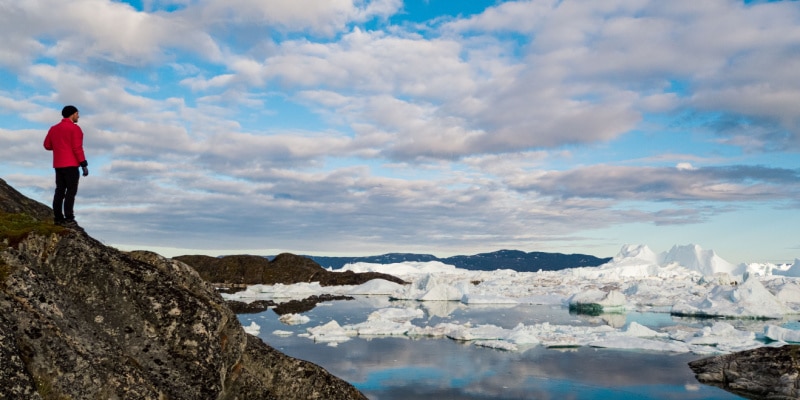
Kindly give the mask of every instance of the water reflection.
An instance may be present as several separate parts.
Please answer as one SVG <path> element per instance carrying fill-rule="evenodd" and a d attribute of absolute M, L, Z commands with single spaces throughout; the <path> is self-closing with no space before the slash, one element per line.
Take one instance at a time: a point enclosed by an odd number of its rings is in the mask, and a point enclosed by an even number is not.
<path fill-rule="evenodd" d="M 625 314 L 617 313 L 602 313 L 595 315 L 578 313 L 570 309 L 570 315 L 575 315 L 593 325 L 599 325 L 604 324 L 619 329 L 626 325 L 627 321 L 627 317 Z"/>
<path fill-rule="evenodd" d="M 698 385 L 686 364 L 697 356 L 688 355 L 673 355 L 581 348 L 562 351 L 537 347 L 522 353 L 509 353 L 460 344 L 456 342 L 430 339 L 414 340 L 395 338 L 368 340 L 357 339 L 334 347 L 312 344 L 284 349 L 291 355 L 318 363 L 333 373 L 351 382 L 372 399 L 436 398 L 440 399 L 565 399 L 635 398 L 648 399 L 732 399 L 737 397 L 715 388 Z"/>
<path fill-rule="evenodd" d="M 696 355 L 625 351 L 583 347 L 565 350 L 557 350 L 536 346 L 522 352 L 506 352 L 484 348 L 446 339 L 410 339 L 406 337 L 358 338 L 334 345 L 322 344 L 297 336 L 308 327 L 322 325 L 334 319 L 342 324 L 363 322 L 369 313 L 380 307 L 423 307 L 427 324 L 434 324 L 441 320 L 486 324 L 490 323 L 509 328 L 521 323 L 531 324 L 549 321 L 553 324 L 590 325 L 605 324 L 621 326 L 634 320 L 652 327 L 675 325 L 675 321 L 667 314 L 634 313 L 592 316 L 572 315 L 562 308 L 549 306 L 483 307 L 466 306 L 457 302 L 403 303 L 371 298 L 361 298 L 354 301 L 325 303 L 305 314 L 312 319 L 307 325 L 289 326 L 280 323 L 271 311 L 253 315 L 239 315 L 245 326 L 253 320 L 262 326 L 261 339 L 289 355 L 317 363 L 336 375 L 354 384 L 370 398 L 384 400 L 419 398 L 456 399 L 733 399 L 740 398 L 711 386 L 698 385 L 686 363 L 702 357 Z M 275 330 L 291 331 L 295 335 L 288 337 L 272 335 Z"/>

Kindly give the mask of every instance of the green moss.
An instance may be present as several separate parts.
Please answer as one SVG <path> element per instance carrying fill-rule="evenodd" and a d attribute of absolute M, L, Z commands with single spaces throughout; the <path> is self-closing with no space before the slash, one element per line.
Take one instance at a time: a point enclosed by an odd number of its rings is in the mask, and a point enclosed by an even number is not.
<path fill-rule="evenodd" d="M 22 214 L 4 213 L 0 212 L 0 252 L 7 247 L 14 247 L 32 233 L 43 235 L 47 235 L 55 233 L 63 233 L 65 228 L 55 225 L 49 221 L 46 222 L 40 221 L 26 214 Z"/>
<path fill-rule="evenodd" d="M 36 378 L 37 386 L 37 390 L 40 396 L 45 400 L 72 400 L 72 398 L 68 396 L 64 395 L 60 393 L 53 387 L 52 383 L 49 379 L 45 378 Z"/>
<path fill-rule="evenodd" d="M 5 263 L 1 260 L 0 261 L 0 283 L 5 282 L 11 272 L 11 267 Z"/>

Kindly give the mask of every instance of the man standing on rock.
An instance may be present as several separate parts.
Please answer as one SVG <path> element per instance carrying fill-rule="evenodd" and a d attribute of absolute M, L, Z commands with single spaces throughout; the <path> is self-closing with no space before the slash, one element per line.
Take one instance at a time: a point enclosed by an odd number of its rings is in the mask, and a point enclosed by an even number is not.
<path fill-rule="evenodd" d="M 84 176 L 88 176 L 88 165 L 83 148 L 83 132 L 77 124 L 79 117 L 78 109 L 74 106 L 68 105 L 62 109 L 62 121 L 50 128 L 44 142 L 44 148 L 53 152 L 53 166 L 55 170 L 55 177 L 56 187 L 53 200 L 54 222 L 58 225 L 77 228 L 73 209 L 79 181 L 79 167 L 81 168 Z"/>

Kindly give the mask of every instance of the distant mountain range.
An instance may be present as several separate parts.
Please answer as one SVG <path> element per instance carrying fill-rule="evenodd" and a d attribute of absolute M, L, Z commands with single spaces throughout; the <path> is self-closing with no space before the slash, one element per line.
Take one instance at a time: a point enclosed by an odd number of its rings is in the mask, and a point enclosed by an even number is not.
<path fill-rule="evenodd" d="M 509 269 L 521 272 L 535 272 L 541 270 L 560 270 L 570 268 L 588 266 L 596 266 L 609 262 L 611 258 L 599 258 L 591 255 L 579 254 L 569 254 L 538 252 L 527 252 L 515 250 L 502 250 L 494 252 L 471 255 L 463 255 L 441 258 L 428 254 L 398 253 L 392 253 L 381 255 L 357 257 L 334 257 L 305 255 L 324 267 L 338 269 L 349 263 L 364 262 L 368 263 L 387 264 L 414 261 L 422 262 L 437 261 L 460 268 L 470 270 L 486 270 Z"/>

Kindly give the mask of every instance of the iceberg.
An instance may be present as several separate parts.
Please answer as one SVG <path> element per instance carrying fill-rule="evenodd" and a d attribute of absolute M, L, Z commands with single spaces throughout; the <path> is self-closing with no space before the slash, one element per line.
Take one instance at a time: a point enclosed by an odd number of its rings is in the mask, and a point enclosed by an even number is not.
<path fill-rule="evenodd" d="M 695 271 L 705 276 L 712 276 L 718 273 L 725 273 L 734 276 L 741 275 L 745 272 L 746 266 L 742 265 L 735 265 L 721 258 L 712 250 L 704 250 L 698 245 L 692 245 L 678 246 L 676 245 L 668 252 L 664 254 L 661 265 L 676 264 L 680 265 L 692 271 Z"/>
<path fill-rule="evenodd" d="M 316 342 L 325 342 L 330 343 L 341 342 L 345 342 L 351 339 L 351 337 L 356 335 L 355 331 L 343 329 L 336 321 L 331 321 L 323 325 L 316 327 L 308 328 L 306 334 L 301 334 L 300 336 L 308 337 L 312 339 Z"/>
<path fill-rule="evenodd" d="M 626 300 L 625 295 L 616 290 L 605 291 L 597 289 L 591 289 L 589 290 L 580 292 L 575 294 L 569 298 L 568 302 L 570 310 L 574 310 L 580 313 L 584 313 L 592 315 L 598 315 L 604 312 L 619 312 L 625 309 Z"/>
<path fill-rule="evenodd" d="M 665 333 L 658 332 L 640 324 L 636 322 L 632 322 L 623 332 L 625 336 L 629 336 L 641 338 L 645 338 L 664 337 L 669 336 Z"/>
<path fill-rule="evenodd" d="M 778 319 L 792 312 L 788 307 L 765 288 L 759 280 L 754 277 L 750 277 L 741 285 L 726 286 L 722 285 L 715 286 L 704 298 L 699 301 L 689 303 L 685 302 L 680 302 L 673 307 L 672 314 L 677 315 L 691 315 L 709 317 L 765 318 L 770 319 Z"/>
<path fill-rule="evenodd" d="M 297 314 L 284 314 L 279 317 L 279 321 L 287 325 L 299 325 L 307 323 L 310 321 L 310 318 L 306 316 Z"/>
<path fill-rule="evenodd" d="M 773 271 L 773 274 L 778 275 L 792 277 L 800 277 L 800 258 L 797 258 L 792 265 L 784 270 L 779 270 Z"/>
<path fill-rule="evenodd" d="M 611 261 L 598 267 L 582 267 L 556 271 L 520 272 L 510 270 L 480 271 L 463 270 L 438 262 L 407 262 L 391 264 L 358 263 L 345 265 L 340 271 L 379 272 L 397 276 L 410 284 L 402 285 L 378 279 L 356 286 L 320 286 L 314 283 L 287 285 L 254 285 L 241 292 L 223 295 L 228 299 L 243 301 L 269 299 L 277 303 L 322 294 L 360 296 L 362 303 L 374 308 L 362 322 L 342 324 L 334 320 L 308 328 L 299 336 L 330 345 L 347 341 L 357 336 L 370 337 L 392 336 L 441 338 L 461 341 L 466 344 L 508 351 L 522 351 L 533 346 L 564 348 L 585 346 L 684 353 L 710 354 L 744 350 L 766 345 L 766 341 L 800 342 L 800 330 L 787 329 L 774 322 L 800 313 L 800 258 L 791 265 L 760 263 L 735 265 L 696 245 L 674 246 L 667 252 L 657 253 L 644 245 L 625 245 Z M 504 311 L 535 304 L 560 310 L 570 308 L 579 313 L 573 319 L 517 321 L 513 327 L 448 320 L 469 310 L 497 312 L 500 322 Z M 677 316 L 664 326 L 628 321 L 626 317 L 630 312 L 709 318 L 685 320 Z M 310 323 L 303 315 L 284 315 L 280 320 L 287 325 Z"/>
<path fill-rule="evenodd" d="M 260 332 L 261 327 L 255 322 L 251 322 L 251 324 L 243 327 L 246 333 L 254 336 L 258 336 Z"/>
<path fill-rule="evenodd" d="M 771 340 L 776 341 L 795 343 L 800 343 L 800 331 L 792 330 L 773 325 L 769 325 L 765 327 L 764 334 L 765 337 Z"/>

